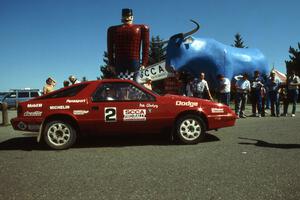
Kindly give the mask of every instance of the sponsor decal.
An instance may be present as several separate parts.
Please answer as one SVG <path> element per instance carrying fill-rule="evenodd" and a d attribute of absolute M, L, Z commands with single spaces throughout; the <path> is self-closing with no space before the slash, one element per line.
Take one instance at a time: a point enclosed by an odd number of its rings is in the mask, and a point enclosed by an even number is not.
<path fill-rule="evenodd" d="M 75 115 L 84 115 L 90 112 L 87 110 L 74 110 L 73 113 Z"/>
<path fill-rule="evenodd" d="M 211 108 L 211 112 L 214 113 L 224 113 L 224 109 L 222 108 Z"/>
<path fill-rule="evenodd" d="M 70 109 L 70 106 L 68 105 L 61 105 L 57 106 L 50 106 L 49 109 L 52 110 L 63 110 Z"/>
<path fill-rule="evenodd" d="M 67 98 L 66 103 L 85 103 L 86 101 L 86 99 L 68 99 Z"/>
<path fill-rule="evenodd" d="M 176 106 L 184 106 L 193 107 L 197 107 L 198 106 L 198 102 L 184 101 L 176 101 Z"/>
<path fill-rule="evenodd" d="M 104 110 L 104 116 L 105 122 L 116 122 L 117 120 L 117 111 L 116 107 L 105 107 Z"/>
<path fill-rule="evenodd" d="M 26 111 L 24 114 L 24 116 L 33 117 L 37 116 L 41 116 L 42 114 L 42 112 L 41 111 L 37 111 L 33 112 Z"/>
<path fill-rule="evenodd" d="M 146 109 L 124 109 L 123 112 L 124 117 L 123 118 L 124 121 L 146 121 Z"/>
<path fill-rule="evenodd" d="M 157 109 L 158 107 L 158 105 L 156 104 L 149 103 L 145 104 L 141 103 L 140 102 L 139 107 L 143 108 L 147 107 L 145 108 L 152 108 Z"/>
<path fill-rule="evenodd" d="M 27 104 L 27 108 L 41 108 L 43 105 L 44 104 L 38 103 L 36 104 Z"/>

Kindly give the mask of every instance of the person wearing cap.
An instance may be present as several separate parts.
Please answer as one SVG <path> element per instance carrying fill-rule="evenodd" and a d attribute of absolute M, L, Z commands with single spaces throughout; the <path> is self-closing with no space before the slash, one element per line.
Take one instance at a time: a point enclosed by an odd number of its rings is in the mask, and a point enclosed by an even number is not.
<path fill-rule="evenodd" d="M 291 71 L 291 72 L 287 79 L 288 95 L 288 104 L 285 106 L 283 116 L 287 116 L 288 108 L 289 101 L 293 103 L 292 112 L 292 117 L 295 117 L 296 110 L 296 106 L 298 98 L 299 92 L 300 80 L 299 76 L 296 75 L 295 71 Z"/>
<path fill-rule="evenodd" d="M 49 77 L 46 79 L 46 84 L 43 88 L 43 93 L 44 95 L 49 93 L 53 91 L 56 84 L 56 82 L 53 78 Z"/>
<path fill-rule="evenodd" d="M 275 116 L 279 117 L 280 112 L 279 95 L 279 91 L 281 84 L 279 79 L 275 77 L 277 76 L 276 75 L 275 71 L 271 71 L 270 76 L 267 80 L 266 85 L 266 89 L 268 93 L 270 99 L 271 107 L 271 116 Z"/>
<path fill-rule="evenodd" d="M 251 90 L 250 83 L 248 79 L 248 75 L 245 73 L 244 73 L 242 78 L 238 79 L 235 85 L 236 89 L 235 109 L 236 114 L 238 118 L 246 118 L 246 116 L 244 113 L 245 109 L 245 105 L 247 102 L 247 96 L 248 94 Z"/>
<path fill-rule="evenodd" d="M 148 64 L 149 50 L 149 30 L 148 26 L 141 24 L 133 24 L 133 10 L 125 7 L 122 11 L 122 25 L 113 26 L 109 27 L 107 33 L 107 43 L 108 61 L 108 65 L 114 67 L 114 70 L 118 78 L 127 79 L 136 79 L 136 72 L 141 68 L 145 68 Z M 142 61 L 140 61 L 141 48 L 142 50 Z"/>
<path fill-rule="evenodd" d="M 73 86 L 74 83 L 75 84 L 81 83 L 80 82 L 75 76 L 71 75 L 70 77 L 69 75 L 69 80 Z"/>

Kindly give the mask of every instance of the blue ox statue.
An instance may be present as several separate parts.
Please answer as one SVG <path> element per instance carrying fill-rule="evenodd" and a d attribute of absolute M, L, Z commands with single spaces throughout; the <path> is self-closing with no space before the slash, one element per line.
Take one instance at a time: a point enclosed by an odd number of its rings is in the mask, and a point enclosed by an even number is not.
<path fill-rule="evenodd" d="M 168 42 L 166 60 L 166 66 L 171 66 L 177 71 L 188 71 L 197 78 L 202 71 L 206 74 L 206 78 L 212 87 L 216 87 L 217 74 L 222 74 L 231 80 L 234 76 L 246 73 L 251 77 L 255 70 L 259 70 L 262 75 L 267 75 L 270 70 L 265 57 L 259 49 L 245 48 L 237 48 L 223 44 L 211 38 L 196 38 L 189 36 L 196 32 L 197 32 L 200 26 L 196 21 L 190 20 L 197 25 L 191 32 L 176 34 L 166 41 L 164 43 Z"/>

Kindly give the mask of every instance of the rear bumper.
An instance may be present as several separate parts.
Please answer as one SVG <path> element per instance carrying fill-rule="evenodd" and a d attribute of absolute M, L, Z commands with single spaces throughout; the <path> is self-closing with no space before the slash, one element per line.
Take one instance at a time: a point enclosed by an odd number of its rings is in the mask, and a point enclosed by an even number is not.
<path fill-rule="evenodd" d="M 10 121 L 12 126 L 15 130 L 24 131 L 35 132 L 39 132 L 40 126 L 41 126 L 41 122 L 31 121 L 26 120 L 18 118 L 18 117 L 11 119 L 11 121 Z"/>

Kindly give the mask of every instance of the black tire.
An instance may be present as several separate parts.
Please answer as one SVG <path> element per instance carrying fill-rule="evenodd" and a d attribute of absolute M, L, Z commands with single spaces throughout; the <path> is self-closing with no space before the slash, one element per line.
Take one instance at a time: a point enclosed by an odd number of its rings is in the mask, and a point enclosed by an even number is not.
<path fill-rule="evenodd" d="M 175 135 L 181 143 L 186 144 L 196 144 L 203 140 L 205 136 L 205 128 L 206 130 L 205 124 L 201 118 L 200 116 L 195 115 L 191 114 L 187 114 L 179 118 L 176 123 L 176 130 Z"/>
<path fill-rule="evenodd" d="M 43 136 L 44 140 L 48 146 L 54 149 L 60 150 L 69 148 L 75 143 L 77 136 L 76 130 L 74 128 L 71 124 L 65 121 L 51 121 L 46 124 L 43 132 Z"/>

